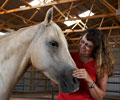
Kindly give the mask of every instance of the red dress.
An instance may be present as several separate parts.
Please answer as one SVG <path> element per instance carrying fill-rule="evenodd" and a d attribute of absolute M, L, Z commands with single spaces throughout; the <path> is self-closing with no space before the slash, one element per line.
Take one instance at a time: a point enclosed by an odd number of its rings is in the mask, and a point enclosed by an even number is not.
<path fill-rule="evenodd" d="M 59 92 L 59 96 L 58 94 L 57 100 L 96 100 L 94 99 L 93 99 L 89 91 L 88 85 L 86 81 L 84 79 L 80 79 L 80 85 L 79 90 L 73 93 L 63 93 Z M 71 55 L 76 64 L 78 68 L 85 68 L 86 69 L 88 73 L 95 82 L 96 82 L 96 70 L 95 63 L 95 59 L 91 61 L 84 64 L 80 61 L 78 52 L 74 52 L 72 53 L 71 54 Z"/>

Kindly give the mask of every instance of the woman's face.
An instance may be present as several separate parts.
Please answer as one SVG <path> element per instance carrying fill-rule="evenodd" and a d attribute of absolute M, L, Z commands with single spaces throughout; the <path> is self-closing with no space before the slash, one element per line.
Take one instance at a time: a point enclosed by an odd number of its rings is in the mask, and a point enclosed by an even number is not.
<path fill-rule="evenodd" d="M 91 57 L 92 53 L 93 53 L 94 45 L 92 42 L 87 40 L 86 38 L 86 34 L 85 34 L 80 41 L 80 52 L 79 50 L 80 54 L 80 55 L 88 57 Z"/>

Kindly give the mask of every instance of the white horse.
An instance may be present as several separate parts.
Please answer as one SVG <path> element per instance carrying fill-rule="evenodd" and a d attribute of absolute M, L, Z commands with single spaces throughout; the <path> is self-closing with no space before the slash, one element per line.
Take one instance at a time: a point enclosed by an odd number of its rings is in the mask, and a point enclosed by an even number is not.
<path fill-rule="evenodd" d="M 17 31 L 15 31 L 11 34 L 0 38 L 0 100 L 9 100 L 9 98 L 11 91 L 18 80 L 21 77 L 28 67 L 29 63 L 30 63 L 36 68 L 40 70 L 49 78 L 53 81 L 58 84 L 60 91 L 64 93 L 67 92 L 72 92 L 76 91 L 79 87 L 79 83 L 78 83 L 77 79 L 76 79 L 72 77 L 72 73 L 76 66 L 69 53 L 66 40 L 59 26 L 52 21 L 53 15 L 53 9 L 51 8 L 47 13 L 44 21 L 40 24 L 21 29 Z"/>

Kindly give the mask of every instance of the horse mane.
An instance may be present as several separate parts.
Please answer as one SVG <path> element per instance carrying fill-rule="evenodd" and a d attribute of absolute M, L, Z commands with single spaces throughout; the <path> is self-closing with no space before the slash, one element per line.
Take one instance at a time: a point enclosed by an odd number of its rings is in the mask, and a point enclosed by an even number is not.
<path fill-rule="evenodd" d="M 12 31 L 8 29 L 9 30 L 5 30 L 8 32 L 1 32 L 6 34 L 4 35 L 0 35 L 0 39 L 2 39 L 9 36 L 9 35 L 14 34 L 15 30 L 12 30 Z"/>
<path fill-rule="evenodd" d="M 0 36 L 0 40 L 9 36 L 17 33 L 25 30 L 29 28 L 34 26 L 33 24 L 32 26 L 21 28 L 17 30 L 13 30 L 11 31 L 7 30 L 7 32 L 3 32 L 7 34 L 6 35 L 2 35 Z"/>

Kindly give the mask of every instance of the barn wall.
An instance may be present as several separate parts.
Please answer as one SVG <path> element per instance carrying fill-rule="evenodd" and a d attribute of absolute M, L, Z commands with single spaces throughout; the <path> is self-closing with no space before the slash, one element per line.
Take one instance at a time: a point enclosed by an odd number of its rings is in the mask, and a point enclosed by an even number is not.
<path fill-rule="evenodd" d="M 105 92 L 109 95 L 120 95 L 120 48 L 113 48 L 112 51 L 113 51 L 112 55 L 113 53 L 114 63 L 114 67 L 113 76 L 110 77 L 108 81 L 107 88 L 107 92 Z M 115 51 L 117 52 L 114 52 Z"/>

